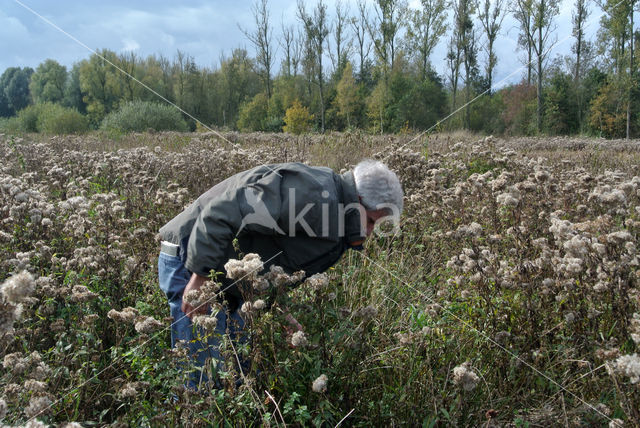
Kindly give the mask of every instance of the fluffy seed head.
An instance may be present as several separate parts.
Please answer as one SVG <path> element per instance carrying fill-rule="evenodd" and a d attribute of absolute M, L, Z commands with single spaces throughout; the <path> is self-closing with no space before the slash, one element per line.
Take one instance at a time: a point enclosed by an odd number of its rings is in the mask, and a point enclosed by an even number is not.
<path fill-rule="evenodd" d="M 28 271 L 24 270 L 19 273 L 12 276 L 5 281 L 0 289 L 0 290 L 8 302 L 15 304 L 22 302 L 32 294 L 35 289 L 36 284 L 32 275 Z"/>
<path fill-rule="evenodd" d="M 303 331 L 298 331 L 293 334 L 291 338 L 291 342 L 292 346 L 297 347 L 305 347 L 308 343 L 307 337 Z"/>
<path fill-rule="evenodd" d="M 319 393 L 323 393 L 326 391 L 328 378 L 324 373 L 317 378 L 313 381 L 312 386 L 313 393 L 314 392 Z"/>
<path fill-rule="evenodd" d="M 474 389 L 477 385 L 479 381 L 479 377 L 471 368 L 470 364 L 466 362 L 461 365 L 454 368 L 453 373 L 454 377 L 454 381 L 457 385 L 462 387 L 466 391 L 470 391 Z"/>

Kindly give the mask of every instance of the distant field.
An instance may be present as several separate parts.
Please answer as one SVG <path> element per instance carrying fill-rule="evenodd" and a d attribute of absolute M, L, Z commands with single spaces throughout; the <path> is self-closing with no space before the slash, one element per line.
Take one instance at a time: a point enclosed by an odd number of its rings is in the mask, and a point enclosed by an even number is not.
<path fill-rule="evenodd" d="M 98 134 L 58 137 L 0 135 L 0 282 L 5 281 L 0 296 L 0 358 L 0 422 L 8 425 L 77 423 L 121 426 L 298 425 L 543 426 L 640 426 L 640 296 L 638 284 L 640 221 L 640 142 L 569 138 L 493 138 L 464 134 L 373 136 L 358 133 L 325 135 L 144 133 L 108 140 Z M 370 239 L 363 253 L 349 252 L 329 273 L 329 285 L 305 283 L 287 295 L 280 295 L 272 311 L 247 313 L 252 338 L 250 346 L 225 348 L 233 362 L 235 353 L 248 353 L 253 362 L 250 372 L 240 374 L 232 364 L 222 376 L 223 388 L 200 394 L 182 389 L 187 363 L 180 351 L 170 351 L 168 305 L 157 284 L 158 229 L 213 184 L 237 172 L 265 163 L 296 161 L 346 170 L 363 157 L 378 157 L 398 173 L 405 189 L 405 209 L 399 236 Z M 287 305 L 304 327 L 308 344 L 294 347 L 283 326 L 282 307 Z M 312 384 L 325 374 L 326 391 Z"/>

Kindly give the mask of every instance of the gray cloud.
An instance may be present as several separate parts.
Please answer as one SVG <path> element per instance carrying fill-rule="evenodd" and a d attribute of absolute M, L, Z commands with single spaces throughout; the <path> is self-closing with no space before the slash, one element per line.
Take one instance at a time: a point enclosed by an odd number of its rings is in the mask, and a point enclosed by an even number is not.
<path fill-rule="evenodd" d="M 253 48 L 238 27 L 238 23 L 249 30 L 254 27 L 250 1 L 142 1 L 83 2 L 76 0 L 63 0 L 55 2 L 44 0 L 20 0 L 93 49 L 107 48 L 117 52 L 132 51 L 142 56 L 161 54 L 172 59 L 178 49 L 192 56 L 200 66 L 216 66 L 222 54 L 229 54 L 235 47 L 246 47 L 253 56 Z M 75 62 L 88 57 L 90 52 L 10 0 L 3 0 L 3 7 L 0 13 L 0 37 L 8 42 L 0 59 L 0 70 L 13 66 L 36 66 L 47 58 L 53 58 L 69 67 Z M 521 66 L 522 53 L 517 50 L 517 25 L 509 16 L 504 22 L 503 30 L 496 43 L 498 62 L 495 75 L 497 82 Z M 274 44 L 280 32 L 282 20 L 287 24 L 296 23 L 296 0 L 270 0 Z M 572 0 L 563 0 L 558 20 L 558 40 L 570 33 Z M 431 59 L 434 67 L 441 75 L 446 73 L 447 35 L 436 48 Z M 557 52 L 568 53 L 571 43 L 566 42 L 557 46 Z M 352 14 L 356 11 L 355 0 L 345 1 Z M 333 15 L 335 0 L 326 1 L 329 13 Z M 480 62 L 484 62 L 486 53 L 480 52 Z M 508 80 L 519 81 L 522 73 Z M 416 0 L 410 0 L 413 7 L 420 3 Z"/>

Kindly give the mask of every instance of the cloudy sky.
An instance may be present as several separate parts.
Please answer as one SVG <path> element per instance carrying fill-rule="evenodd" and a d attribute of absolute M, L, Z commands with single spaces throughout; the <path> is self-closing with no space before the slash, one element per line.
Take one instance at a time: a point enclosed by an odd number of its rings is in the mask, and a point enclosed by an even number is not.
<path fill-rule="evenodd" d="M 45 59 L 52 58 L 68 67 L 92 54 L 80 42 L 93 49 L 107 48 L 117 52 L 133 51 L 140 55 L 159 54 L 172 58 L 178 49 L 192 55 L 200 66 L 217 67 L 222 54 L 229 54 L 235 47 L 246 47 L 253 56 L 254 50 L 237 26 L 252 28 L 251 0 L 211 0 L 207 1 L 189 0 L 112 0 L 108 1 L 76 0 L 0 0 L 0 72 L 11 66 L 29 66 L 34 68 Z M 507 17 L 497 42 L 498 67 L 495 74 L 497 82 L 505 78 L 508 83 L 519 80 L 525 71 L 520 69 L 523 52 L 518 52 L 516 44 L 518 30 L 512 18 Z M 552 54 L 570 52 L 571 11 L 574 0 L 561 0 L 560 14 L 556 19 L 556 46 Z M 296 0 L 268 0 L 275 40 L 279 35 L 281 24 L 296 24 Z M 446 47 L 443 41 L 430 58 L 437 72 L 444 73 Z M 586 34 L 594 39 L 601 12 L 593 3 Z M 354 15 L 356 10 L 356 0 L 342 0 Z M 330 12 L 335 9 L 335 0 L 324 0 Z M 411 0 L 410 5 L 417 7 L 419 0 Z M 43 21 L 42 16 L 61 29 Z M 481 53 L 481 63 L 487 58 Z M 311 9 L 314 2 L 308 2 Z"/>

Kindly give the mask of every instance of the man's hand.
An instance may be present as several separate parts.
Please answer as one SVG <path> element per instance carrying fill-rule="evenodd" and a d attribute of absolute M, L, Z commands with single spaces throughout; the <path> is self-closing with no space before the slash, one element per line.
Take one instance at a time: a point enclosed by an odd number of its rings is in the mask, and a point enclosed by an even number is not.
<path fill-rule="evenodd" d="M 209 302 L 203 302 L 196 307 L 193 306 L 184 299 L 185 296 L 191 291 L 195 290 L 199 290 L 203 284 L 207 281 L 207 278 L 193 273 L 188 283 L 183 292 L 183 298 L 182 304 L 181 308 L 185 315 L 191 319 L 196 315 L 203 314 L 207 314 L 209 307 Z"/>
<path fill-rule="evenodd" d="M 303 327 L 291 314 L 287 312 L 285 315 L 285 318 L 289 325 L 284 328 L 286 329 L 288 334 L 292 334 L 297 331 L 303 331 Z"/>

